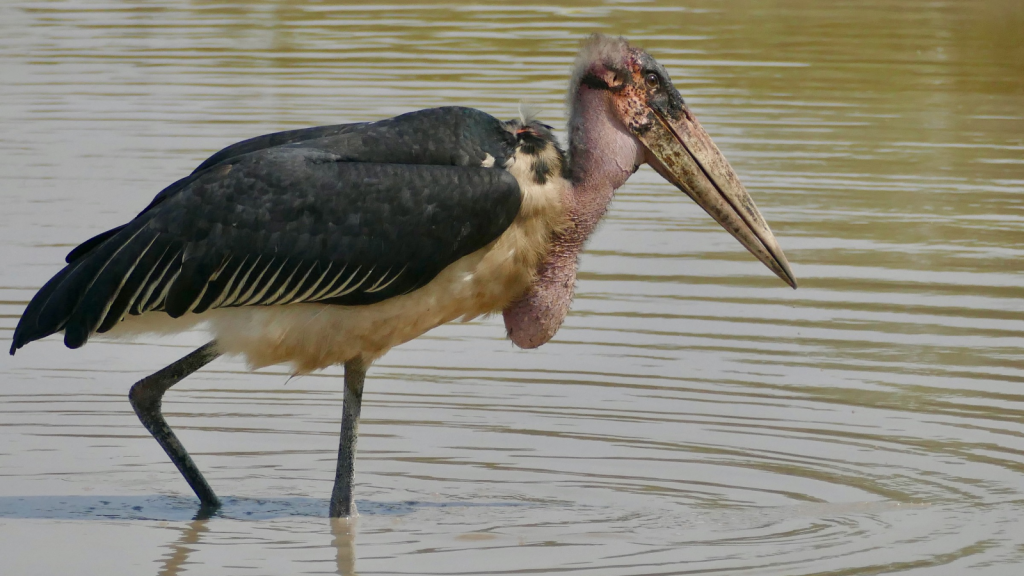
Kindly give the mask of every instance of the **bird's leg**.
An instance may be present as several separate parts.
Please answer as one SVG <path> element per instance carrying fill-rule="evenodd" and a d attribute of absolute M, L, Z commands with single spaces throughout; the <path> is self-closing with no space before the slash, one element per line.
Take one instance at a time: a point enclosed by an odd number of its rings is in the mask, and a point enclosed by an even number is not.
<path fill-rule="evenodd" d="M 345 363 L 345 383 L 342 425 L 335 482 L 331 498 L 329 515 L 334 518 L 341 517 L 352 517 L 358 515 L 353 495 L 353 483 L 355 454 L 358 435 L 358 426 L 366 367 L 361 360 L 352 360 Z"/>
<path fill-rule="evenodd" d="M 130 401 L 141 422 L 158 442 L 184 477 L 200 500 L 203 508 L 215 508 L 220 505 L 220 501 L 164 418 L 161 410 L 162 396 L 166 391 L 186 377 L 220 356 L 214 340 L 157 372 L 144 378 L 133 385 L 129 394 Z"/>

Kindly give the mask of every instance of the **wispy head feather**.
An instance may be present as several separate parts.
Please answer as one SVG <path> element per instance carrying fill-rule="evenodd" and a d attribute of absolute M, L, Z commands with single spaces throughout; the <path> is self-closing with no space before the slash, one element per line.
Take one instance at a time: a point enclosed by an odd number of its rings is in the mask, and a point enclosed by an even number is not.
<path fill-rule="evenodd" d="M 576 95 L 584 77 L 595 64 L 600 64 L 611 67 L 617 66 L 626 61 L 631 47 L 624 38 L 595 33 L 583 41 L 573 67 L 567 98 L 567 102 L 571 110 Z"/>
<path fill-rule="evenodd" d="M 524 100 L 520 100 L 519 105 L 519 117 L 522 125 L 527 125 L 537 120 L 540 115 L 540 109 L 536 104 L 528 102 Z"/>

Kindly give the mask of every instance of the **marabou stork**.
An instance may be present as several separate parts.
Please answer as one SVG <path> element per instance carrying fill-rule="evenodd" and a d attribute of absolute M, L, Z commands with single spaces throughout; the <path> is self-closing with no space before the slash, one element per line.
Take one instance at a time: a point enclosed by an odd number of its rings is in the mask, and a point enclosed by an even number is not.
<path fill-rule="evenodd" d="M 568 155 L 545 124 L 526 119 L 503 122 L 479 110 L 455 107 L 426 109 L 375 122 L 325 126 L 270 134 L 237 143 L 214 154 L 189 175 L 165 188 L 133 221 L 87 240 L 68 254 L 67 263 L 30 301 L 15 331 L 10 353 L 31 342 L 62 331 L 67 348 L 79 348 L 95 333 L 128 334 L 179 331 L 203 322 L 214 337 L 209 343 L 134 385 L 128 395 L 137 415 L 174 462 L 206 508 L 220 505 L 217 497 L 161 415 L 161 397 L 168 388 L 222 354 L 239 354 L 255 367 L 289 362 L 297 375 L 340 363 L 345 366 L 342 430 L 330 514 L 335 517 L 355 514 L 352 487 L 357 429 L 365 372 L 370 364 L 390 349 L 449 321 L 502 312 L 510 340 L 521 348 L 535 348 L 547 342 L 562 324 L 572 300 L 579 253 L 606 210 L 614 192 L 645 162 L 694 200 L 762 262 L 792 287 L 797 285 L 782 250 L 732 168 L 691 113 L 660 63 L 622 39 L 595 34 L 583 43 L 569 86 Z"/>

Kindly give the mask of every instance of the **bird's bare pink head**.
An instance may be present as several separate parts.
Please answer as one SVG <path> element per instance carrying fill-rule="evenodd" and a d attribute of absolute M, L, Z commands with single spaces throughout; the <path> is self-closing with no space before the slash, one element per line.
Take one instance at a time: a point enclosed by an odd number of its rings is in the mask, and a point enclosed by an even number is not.
<path fill-rule="evenodd" d="M 663 66 L 645 51 L 632 47 L 623 39 L 596 34 L 585 41 L 576 60 L 569 88 L 569 171 L 571 175 L 571 191 L 566 198 L 568 214 L 573 224 L 555 238 L 534 284 L 524 296 L 504 309 L 505 326 L 512 341 L 523 348 L 534 348 L 547 342 L 558 330 L 567 314 L 575 285 L 577 256 L 604 214 L 615 192 L 643 162 L 652 166 L 661 176 L 688 195 L 762 262 L 791 286 L 797 286 L 788 262 L 768 226 L 728 162 L 691 113 Z"/>
<path fill-rule="evenodd" d="M 569 94 L 569 103 L 571 111 L 570 142 L 579 141 L 582 145 L 570 151 L 574 161 L 586 154 L 585 148 L 593 146 L 580 133 L 586 125 L 584 110 L 600 109 L 599 115 L 623 137 L 631 139 L 636 148 L 634 162 L 649 164 L 664 178 L 689 196 L 771 270 L 791 286 L 796 287 L 796 281 L 784 255 L 767 224 L 729 163 L 693 115 L 663 66 L 644 50 L 630 46 L 625 39 L 597 34 L 585 41 L 577 58 Z"/>

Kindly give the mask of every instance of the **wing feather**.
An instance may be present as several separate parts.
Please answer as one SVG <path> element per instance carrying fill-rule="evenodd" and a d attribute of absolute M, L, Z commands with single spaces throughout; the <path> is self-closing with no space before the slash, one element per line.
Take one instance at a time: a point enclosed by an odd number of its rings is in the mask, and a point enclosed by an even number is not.
<path fill-rule="evenodd" d="M 339 287 L 338 283 L 347 268 L 343 268 L 332 282 L 316 295 L 309 300 L 312 301 L 318 301 L 330 298 L 332 294 L 338 293 L 344 290 L 360 271 L 362 267 L 358 266 Z"/>
<path fill-rule="evenodd" d="M 243 295 L 241 295 L 237 301 L 237 306 L 244 306 L 250 304 L 251 300 L 253 300 L 253 294 L 263 285 L 261 282 L 273 265 L 275 258 L 271 258 L 260 270 L 259 274 L 247 285 L 246 290 Z"/>
<path fill-rule="evenodd" d="M 150 251 L 159 238 L 159 234 L 154 234 L 127 271 L 121 274 L 121 280 L 116 290 L 108 298 L 107 304 L 99 316 L 100 320 L 95 332 L 104 332 L 123 317 L 125 310 L 137 291 L 138 281 L 152 268 L 148 265 L 154 258 L 155 252 Z"/>
<path fill-rule="evenodd" d="M 68 346 L 82 346 L 92 333 L 109 331 L 125 316 L 162 311 L 174 317 L 232 306 L 281 305 L 309 302 L 351 306 L 367 305 L 414 291 L 429 282 L 448 265 L 493 241 L 510 225 L 518 213 L 522 197 L 516 179 L 501 167 L 514 149 L 515 138 L 501 122 L 481 112 L 456 107 L 420 111 L 377 123 L 338 126 L 254 139 L 218 152 L 191 174 L 166 188 L 131 222 L 90 239 L 71 252 L 68 264 L 34 296 L 15 331 L 11 350 L 63 329 Z M 492 169 L 480 166 L 488 156 L 497 159 Z"/>
<path fill-rule="evenodd" d="M 225 290 L 227 284 L 233 277 L 239 266 L 236 264 L 237 258 L 233 255 L 227 255 L 223 260 L 221 265 L 207 282 L 202 294 L 191 307 L 190 311 L 194 313 L 201 313 L 209 309 L 212 303 L 219 299 Z"/>
<path fill-rule="evenodd" d="M 294 303 L 306 302 L 316 300 L 310 296 L 315 292 L 329 272 L 334 263 L 329 263 L 319 278 L 300 295 L 296 296 L 292 301 Z"/>
<path fill-rule="evenodd" d="M 138 237 L 148 229 L 145 225 L 134 230 L 124 230 L 128 235 L 124 242 L 118 245 L 97 269 L 85 286 L 77 306 L 67 321 L 65 329 L 65 344 L 70 348 L 77 348 L 85 343 L 89 335 L 97 329 L 112 302 L 125 280 L 122 270 L 130 262 L 133 269 L 140 255 L 152 242 L 137 242 Z"/>
<path fill-rule="evenodd" d="M 251 265 L 250 264 L 246 270 L 245 274 L 241 277 L 231 293 L 219 307 L 228 307 L 238 305 L 236 304 L 242 296 L 242 290 L 246 289 L 248 285 L 247 283 L 249 277 L 259 264 L 259 262 L 262 257 L 258 254 Z"/>
<path fill-rule="evenodd" d="M 163 260 L 158 264 L 160 272 L 159 275 L 152 279 L 144 294 L 144 296 L 140 303 L 138 314 L 158 309 L 162 305 L 166 292 L 165 287 L 168 287 L 179 269 L 183 250 L 178 248 L 170 257 Z"/>
<path fill-rule="evenodd" d="M 208 308 L 218 308 L 226 305 L 227 300 L 233 292 L 235 288 L 238 275 L 245 266 L 249 256 L 244 256 L 234 269 L 226 284 L 222 287 L 219 294 L 210 304 Z M 206 310 L 201 310 L 201 312 Z"/>
<path fill-rule="evenodd" d="M 287 293 L 295 294 L 301 286 L 302 282 L 310 274 L 308 269 L 306 275 L 295 284 L 293 289 L 293 281 L 296 275 L 300 270 L 302 266 L 293 266 L 287 277 L 277 286 L 275 286 L 274 291 L 268 295 L 260 303 L 266 306 L 273 305 L 284 299 Z"/>
<path fill-rule="evenodd" d="M 139 298 L 153 274 L 157 269 L 156 264 L 162 260 L 171 246 L 167 245 L 158 251 L 147 252 L 147 261 L 140 262 L 119 295 L 107 316 L 96 331 L 101 333 L 109 330 L 120 321 L 136 307 Z"/>
<path fill-rule="evenodd" d="M 243 302 L 241 305 L 253 305 L 262 304 L 264 298 L 276 281 L 278 277 L 288 264 L 287 257 L 285 260 L 266 281 L 261 284 L 258 284 L 260 287 L 256 293 L 250 298 Z M 271 269 L 272 264 L 268 264 L 267 271 Z"/>
<path fill-rule="evenodd" d="M 382 285 L 381 284 L 387 277 L 391 270 L 390 269 L 382 276 L 380 280 L 371 287 L 365 290 L 367 293 L 371 293 L 378 292 L 385 289 L 395 281 L 405 270 L 407 266 L 404 266 L 391 280 L 386 283 Z"/>

